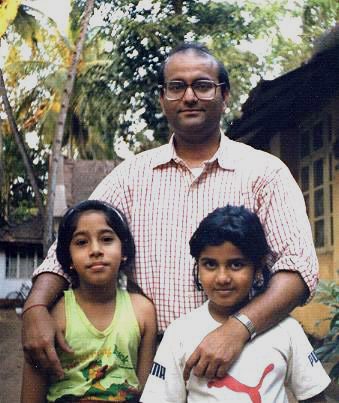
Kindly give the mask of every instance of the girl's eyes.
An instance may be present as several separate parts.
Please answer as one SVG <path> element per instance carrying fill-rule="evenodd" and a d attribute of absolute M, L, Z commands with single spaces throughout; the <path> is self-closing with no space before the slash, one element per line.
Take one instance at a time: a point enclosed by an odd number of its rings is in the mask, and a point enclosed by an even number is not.
<path fill-rule="evenodd" d="M 114 236 L 104 236 L 103 238 L 102 236 L 102 241 L 105 243 L 110 243 L 114 241 Z"/>
<path fill-rule="evenodd" d="M 230 268 L 233 270 L 238 270 L 242 269 L 245 265 L 245 263 L 240 261 L 235 261 L 237 262 L 233 262 L 230 264 Z"/>
<path fill-rule="evenodd" d="M 109 244 L 113 242 L 114 242 L 115 238 L 114 235 L 104 235 L 100 237 L 99 241 L 105 244 Z M 89 240 L 84 238 L 77 238 L 72 241 L 74 245 L 80 247 L 84 246 L 88 244 Z"/>
<path fill-rule="evenodd" d="M 237 261 L 230 261 L 227 263 L 227 267 L 234 271 L 236 271 L 240 270 L 248 264 L 244 261 L 240 260 L 235 260 Z M 211 270 L 217 268 L 219 265 L 219 263 L 213 260 L 205 259 L 198 264 L 201 266 L 207 269 Z"/>
<path fill-rule="evenodd" d="M 87 241 L 84 239 L 77 239 L 72 242 L 77 246 L 82 246 L 86 245 Z"/>
<path fill-rule="evenodd" d="M 217 265 L 217 263 L 215 261 L 211 260 L 203 260 L 200 264 L 207 269 L 214 269 Z"/>

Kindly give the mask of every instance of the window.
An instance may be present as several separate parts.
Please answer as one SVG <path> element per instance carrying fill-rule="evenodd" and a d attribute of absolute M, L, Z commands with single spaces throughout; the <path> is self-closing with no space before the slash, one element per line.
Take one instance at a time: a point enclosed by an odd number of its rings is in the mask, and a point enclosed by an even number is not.
<path fill-rule="evenodd" d="M 35 245 L 30 246 L 10 246 L 6 251 L 6 279 L 20 279 L 31 278 L 34 270 L 42 261 L 42 253 L 41 248 Z"/>
<path fill-rule="evenodd" d="M 331 115 L 327 114 L 326 120 L 319 120 L 315 122 L 302 132 L 300 137 L 301 141 L 300 154 L 301 158 L 300 171 L 300 184 L 305 200 L 308 215 L 311 223 L 314 240 L 316 248 L 331 248 L 333 245 L 333 166 L 332 145 L 334 141 L 334 137 L 332 133 L 332 122 Z"/>

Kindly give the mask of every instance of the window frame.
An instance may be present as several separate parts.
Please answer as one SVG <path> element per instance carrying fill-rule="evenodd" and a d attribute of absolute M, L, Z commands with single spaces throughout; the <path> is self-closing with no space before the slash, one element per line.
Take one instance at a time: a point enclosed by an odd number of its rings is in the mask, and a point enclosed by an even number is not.
<path fill-rule="evenodd" d="M 16 245 L 12 245 L 6 248 L 5 249 L 5 280 L 20 280 L 30 278 L 32 277 L 33 272 L 43 260 L 42 255 L 41 246 L 33 244 L 24 246 Z M 23 268 L 26 268 L 30 258 L 30 262 L 33 256 L 33 263 L 32 272 L 27 275 L 23 276 Z M 12 270 L 11 261 L 15 259 L 15 268 L 16 269 Z M 24 266 L 22 266 L 22 260 L 24 260 Z"/>
<path fill-rule="evenodd" d="M 300 144 L 299 182 L 305 201 L 307 208 L 307 212 L 310 222 L 314 241 L 317 252 L 322 253 L 333 251 L 334 244 L 333 223 L 333 201 L 334 169 L 333 146 L 334 140 L 332 115 L 328 112 L 324 114 L 316 117 L 303 126 L 300 135 L 300 142 L 308 138 L 308 144 Z M 317 223 L 323 222 L 324 227 L 323 232 L 324 241 L 322 245 L 317 244 L 316 233 Z M 315 181 L 317 177 L 315 170 L 315 165 L 321 160 L 322 162 L 322 181 L 317 183 Z M 321 147 L 315 147 L 314 137 L 319 127 L 322 132 L 322 143 Z M 316 195 L 320 195 L 322 190 L 322 214 L 317 214 Z M 308 168 L 308 177 L 305 181 L 305 169 Z M 305 150 L 309 150 L 308 155 L 303 154 Z M 308 189 L 304 186 L 308 181 Z"/>

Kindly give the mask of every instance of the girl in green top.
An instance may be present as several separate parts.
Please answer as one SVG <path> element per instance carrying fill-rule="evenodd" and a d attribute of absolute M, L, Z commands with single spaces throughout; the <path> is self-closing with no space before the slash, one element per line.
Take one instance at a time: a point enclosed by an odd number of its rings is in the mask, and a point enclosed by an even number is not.
<path fill-rule="evenodd" d="M 137 402 L 151 367 L 156 345 L 156 321 L 154 306 L 143 294 L 141 290 L 131 279 L 135 248 L 133 239 L 123 214 L 108 204 L 100 201 L 90 200 L 81 203 L 67 211 L 60 224 L 57 245 L 57 257 L 65 272 L 72 277 L 73 289 L 67 290 L 64 295 L 52 309 L 52 314 L 58 328 L 63 332 L 72 352 L 58 351 L 65 375 L 63 379 L 55 381 L 51 380 L 32 365 L 25 363 L 24 368 L 21 403 L 68 402 Z"/>

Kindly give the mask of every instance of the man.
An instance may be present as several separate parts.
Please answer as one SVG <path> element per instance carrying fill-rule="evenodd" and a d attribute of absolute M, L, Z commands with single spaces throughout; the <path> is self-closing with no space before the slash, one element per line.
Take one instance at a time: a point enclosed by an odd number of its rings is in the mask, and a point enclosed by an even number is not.
<path fill-rule="evenodd" d="M 216 208 L 227 204 L 242 205 L 257 213 L 263 225 L 272 252 L 269 264 L 272 274 L 267 291 L 254 299 L 236 315 L 205 338 L 186 363 L 185 377 L 188 378 L 191 368 L 196 376 L 223 377 L 248 340 L 281 320 L 296 306 L 304 302 L 315 290 L 318 272 L 316 257 L 302 195 L 286 166 L 277 158 L 243 144 L 231 141 L 220 132 L 220 119 L 227 105 L 229 94 L 229 83 L 226 69 L 200 44 L 183 44 L 171 52 L 160 73 L 160 101 L 162 109 L 174 134 L 168 144 L 140 154 L 122 163 L 103 180 L 91 197 L 109 202 L 125 212 L 136 242 L 136 280 L 156 306 L 160 333 L 164 330 L 173 319 L 201 304 L 205 297 L 201 292 L 195 290 L 192 272 L 193 262 L 189 256 L 189 239 L 203 217 Z M 62 336 L 56 331 L 47 309 L 67 283 L 56 261 L 52 247 L 47 258 L 35 273 L 36 277 L 33 289 L 24 309 L 23 320 L 23 343 L 26 356 L 45 368 L 52 368 L 55 374 L 62 377 L 62 370 L 54 348 L 55 337 L 63 349 L 69 349 Z"/>

